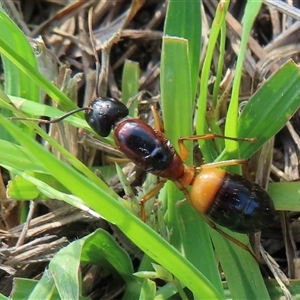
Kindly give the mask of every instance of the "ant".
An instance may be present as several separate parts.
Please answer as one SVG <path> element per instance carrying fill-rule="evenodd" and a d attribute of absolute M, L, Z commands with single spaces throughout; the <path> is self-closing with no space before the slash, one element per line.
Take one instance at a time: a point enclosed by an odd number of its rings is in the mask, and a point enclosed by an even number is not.
<path fill-rule="evenodd" d="M 203 164 L 199 167 L 189 166 L 184 163 L 189 154 L 184 142 L 205 139 L 224 138 L 239 141 L 251 142 L 255 140 L 250 138 L 233 138 L 212 133 L 178 138 L 179 154 L 163 133 L 163 127 L 157 111 L 152 105 L 151 109 L 154 116 L 155 129 L 139 119 L 125 119 L 129 113 L 128 108 L 121 102 L 114 98 L 104 97 L 99 97 L 91 102 L 89 106 L 71 111 L 59 118 L 47 121 L 51 123 L 57 122 L 76 112 L 84 110 L 87 123 L 96 133 L 103 137 L 107 137 L 114 128 L 114 139 L 116 146 L 125 156 L 136 164 L 141 169 L 157 176 L 161 179 L 156 186 L 141 199 L 141 219 L 146 222 L 146 216 L 144 206 L 147 201 L 157 195 L 167 180 L 172 180 L 175 184 L 184 194 L 187 201 L 191 203 L 195 210 L 200 213 L 211 227 L 224 236 L 247 251 L 257 260 L 255 256 L 248 246 L 240 242 L 217 227 L 215 223 L 228 228 L 233 231 L 247 234 L 259 231 L 271 223 L 275 216 L 275 208 L 272 200 L 265 190 L 255 183 L 249 181 L 242 176 L 224 171 L 221 167 L 244 164 L 245 160 L 239 159 Z M 191 190 L 186 189 L 191 185 Z"/>
<path fill-rule="evenodd" d="M 179 189 L 183 191 L 187 199 L 198 212 L 220 225 L 240 233 L 254 233 L 269 225 L 274 219 L 275 210 L 272 200 L 265 190 L 255 183 L 251 182 L 239 175 L 227 172 L 219 167 L 236 165 L 245 163 L 245 160 L 239 159 L 204 164 L 199 167 L 185 165 L 184 162 L 189 154 L 184 142 L 205 139 L 223 138 L 241 141 L 251 141 L 255 139 L 243 138 L 232 138 L 212 133 L 187 137 L 183 137 L 178 139 L 179 154 L 162 132 L 162 126 L 157 112 L 153 106 L 151 108 L 154 115 L 155 129 L 139 119 L 122 119 L 128 116 L 128 109 L 123 103 L 113 98 L 99 97 L 90 103 L 89 107 L 85 109 L 85 119 L 92 129 L 102 137 L 108 136 L 111 130 L 114 129 L 114 140 L 117 147 L 123 154 L 140 168 L 161 178 L 160 182 L 148 193 L 141 199 L 141 219 L 145 221 L 144 203 L 157 194 L 167 180 L 172 180 Z M 191 185 L 191 191 L 186 190 Z"/>

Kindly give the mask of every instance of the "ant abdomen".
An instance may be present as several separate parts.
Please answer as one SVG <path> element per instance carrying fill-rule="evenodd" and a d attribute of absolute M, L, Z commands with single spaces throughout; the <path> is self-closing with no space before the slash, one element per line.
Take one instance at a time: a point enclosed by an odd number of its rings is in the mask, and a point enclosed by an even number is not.
<path fill-rule="evenodd" d="M 224 170 L 216 168 L 208 168 L 202 170 L 196 177 L 191 189 L 191 200 L 193 205 L 196 210 L 205 215 L 213 221 L 236 232 L 245 233 L 251 233 L 256 232 L 270 225 L 274 221 L 275 213 L 275 209 L 272 200 L 265 190 L 261 188 L 258 184 L 251 182 L 239 175 L 235 174 L 229 173 Z"/>

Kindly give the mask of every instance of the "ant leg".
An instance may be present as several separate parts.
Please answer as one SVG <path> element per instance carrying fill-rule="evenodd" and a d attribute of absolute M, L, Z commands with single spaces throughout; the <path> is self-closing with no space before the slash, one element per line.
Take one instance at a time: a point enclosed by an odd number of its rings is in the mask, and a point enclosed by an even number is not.
<path fill-rule="evenodd" d="M 210 227 L 226 238 L 238 246 L 246 251 L 255 259 L 258 264 L 260 264 L 260 262 L 259 260 L 251 249 L 245 244 L 241 242 L 235 238 L 225 232 L 217 227 L 216 224 L 206 217 L 207 216 L 202 215 L 203 218 Z"/>
<path fill-rule="evenodd" d="M 199 172 L 204 169 L 225 167 L 228 166 L 232 166 L 242 164 L 247 164 L 247 161 L 243 159 L 234 159 L 230 160 L 223 161 L 217 162 L 215 162 L 204 164 L 199 167 L 195 167 L 195 169 L 198 173 Z"/>
<path fill-rule="evenodd" d="M 160 181 L 155 185 L 153 189 L 152 189 L 141 199 L 140 204 L 141 205 L 140 210 L 141 219 L 144 223 L 146 220 L 145 207 L 145 203 L 149 200 L 157 195 L 164 185 L 166 181 L 167 180 L 160 179 Z"/>
<path fill-rule="evenodd" d="M 202 217 L 207 224 L 213 229 L 226 238 L 238 246 L 246 251 L 260 264 L 259 260 L 258 259 L 252 250 L 245 244 L 241 242 L 235 238 L 225 232 L 217 227 L 215 223 L 213 222 L 208 218 L 205 215 L 201 214 Z M 186 189 L 182 189 L 183 192 L 186 198 L 185 200 L 179 201 L 179 205 L 187 201 L 191 203 L 190 194 L 188 190 Z"/>
<path fill-rule="evenodd" d="M 253 142 L 257 140 L 254 138 L 236 138 L 220 135 L 212 133 L 207 133 L 209 134 L 198 135 L 192 136 L 182 137 L 178 139 L 179 152 L 182 159 L 184 161 L 187 159 L 189 152 L 187 148 L 184 143 L 184 141 L 190 141 L 207 140 L 209 139 L 222 138 L 237 141 Z"/>
<path fill-rule="evenodd" d="M 151 110 L 153 115 L 154 121 L 154 126 L 156 130 L 161 132 L 164 133 L 164 127 L 158 112 L 156 107 L 152 105 L 151 106 Z"/>
<path fill-rule="evenodd" d="M 123 164 L 131 162 L 130 160 L 126 158 L 116 157 L 111 156 L 107 155 L 104 159 L 106 163 L 111 164 L 115 164 L 115 163 L 119 165 L 119 164 Z"/>
<path fill-rule="evenodd" d="M 145 90 L 142 90 L 140 91 L 134 95 L 129 98 L 126 105 L 129 110 L 130 108 L 133 104 L 136 101 L 140 102 L 142 97 L 143 96 L 147 94 L 152 98 L 153 96 L 149 91 Z"/>

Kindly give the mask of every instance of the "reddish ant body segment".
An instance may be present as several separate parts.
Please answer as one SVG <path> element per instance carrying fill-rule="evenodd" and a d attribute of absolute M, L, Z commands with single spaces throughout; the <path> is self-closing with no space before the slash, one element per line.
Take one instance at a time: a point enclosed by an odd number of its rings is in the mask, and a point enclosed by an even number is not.
<path fill-rule="evenodd" d="M 213 222 L 237 232 L 244 233 L 254 233 L 269 225 L 274 219 L 275 211 L 272 199 L 260 186 L 247 180 L 240 175 L 229 173 L 219 167 L 241 164 L 245 162 L 244 160 L 234 160 L 205 164 L 199 167 L 185 165 L 184 160 L 189 156 L 183 141 L 190 140 L 224 138 L 236 140 L 250 141 L 253 139 L 239 139 L 211 134 L 180 138 L 179 143 L 180 155 L 161 131 L 161 125 L 156 123 L 157 130 L 138 119 L 121 120 L 128 115 L 128 109 L 124 104 L 112 98 L 100 97 L 90 103 L 90 107 L 84 111 L 86 120 L 93 130 L 102 136 L 107 136 L 114 128 L 114 138 L 116 146 L 124 155 L 142 169 L 158 176 L 162 179 L 156 187 L 141 199 L 141 218 L 145 221 L 144 205 L 147 201 L 158 193 L 166 180 L 172 180 L 179 189 L 183 191 L 187 199 L 199 213 L 205 217 L 209 224 L 219 232 L 224 233 L 215 226 Z M 191 193 L 186 189 L 191 185 Z M 235 239 L 229 237 L 233 241 L 237 243 Z"/>

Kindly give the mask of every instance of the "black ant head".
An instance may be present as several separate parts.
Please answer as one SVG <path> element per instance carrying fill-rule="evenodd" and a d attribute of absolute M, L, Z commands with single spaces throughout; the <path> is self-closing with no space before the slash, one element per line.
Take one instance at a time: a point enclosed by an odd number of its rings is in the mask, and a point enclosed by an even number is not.
<path fill-rule="evenodd" d="M 128 108 L 121 102 L 113 98 L 103 97 L 99 97 L 91 102 L 89 106 L 90 109 L 85 111 L 85 118 L 87 122 L 94 131 L 98 134 L 103 137 L 107 137 L 115 124 L 121 119 L 125 117 L 129 114 Z"/>

